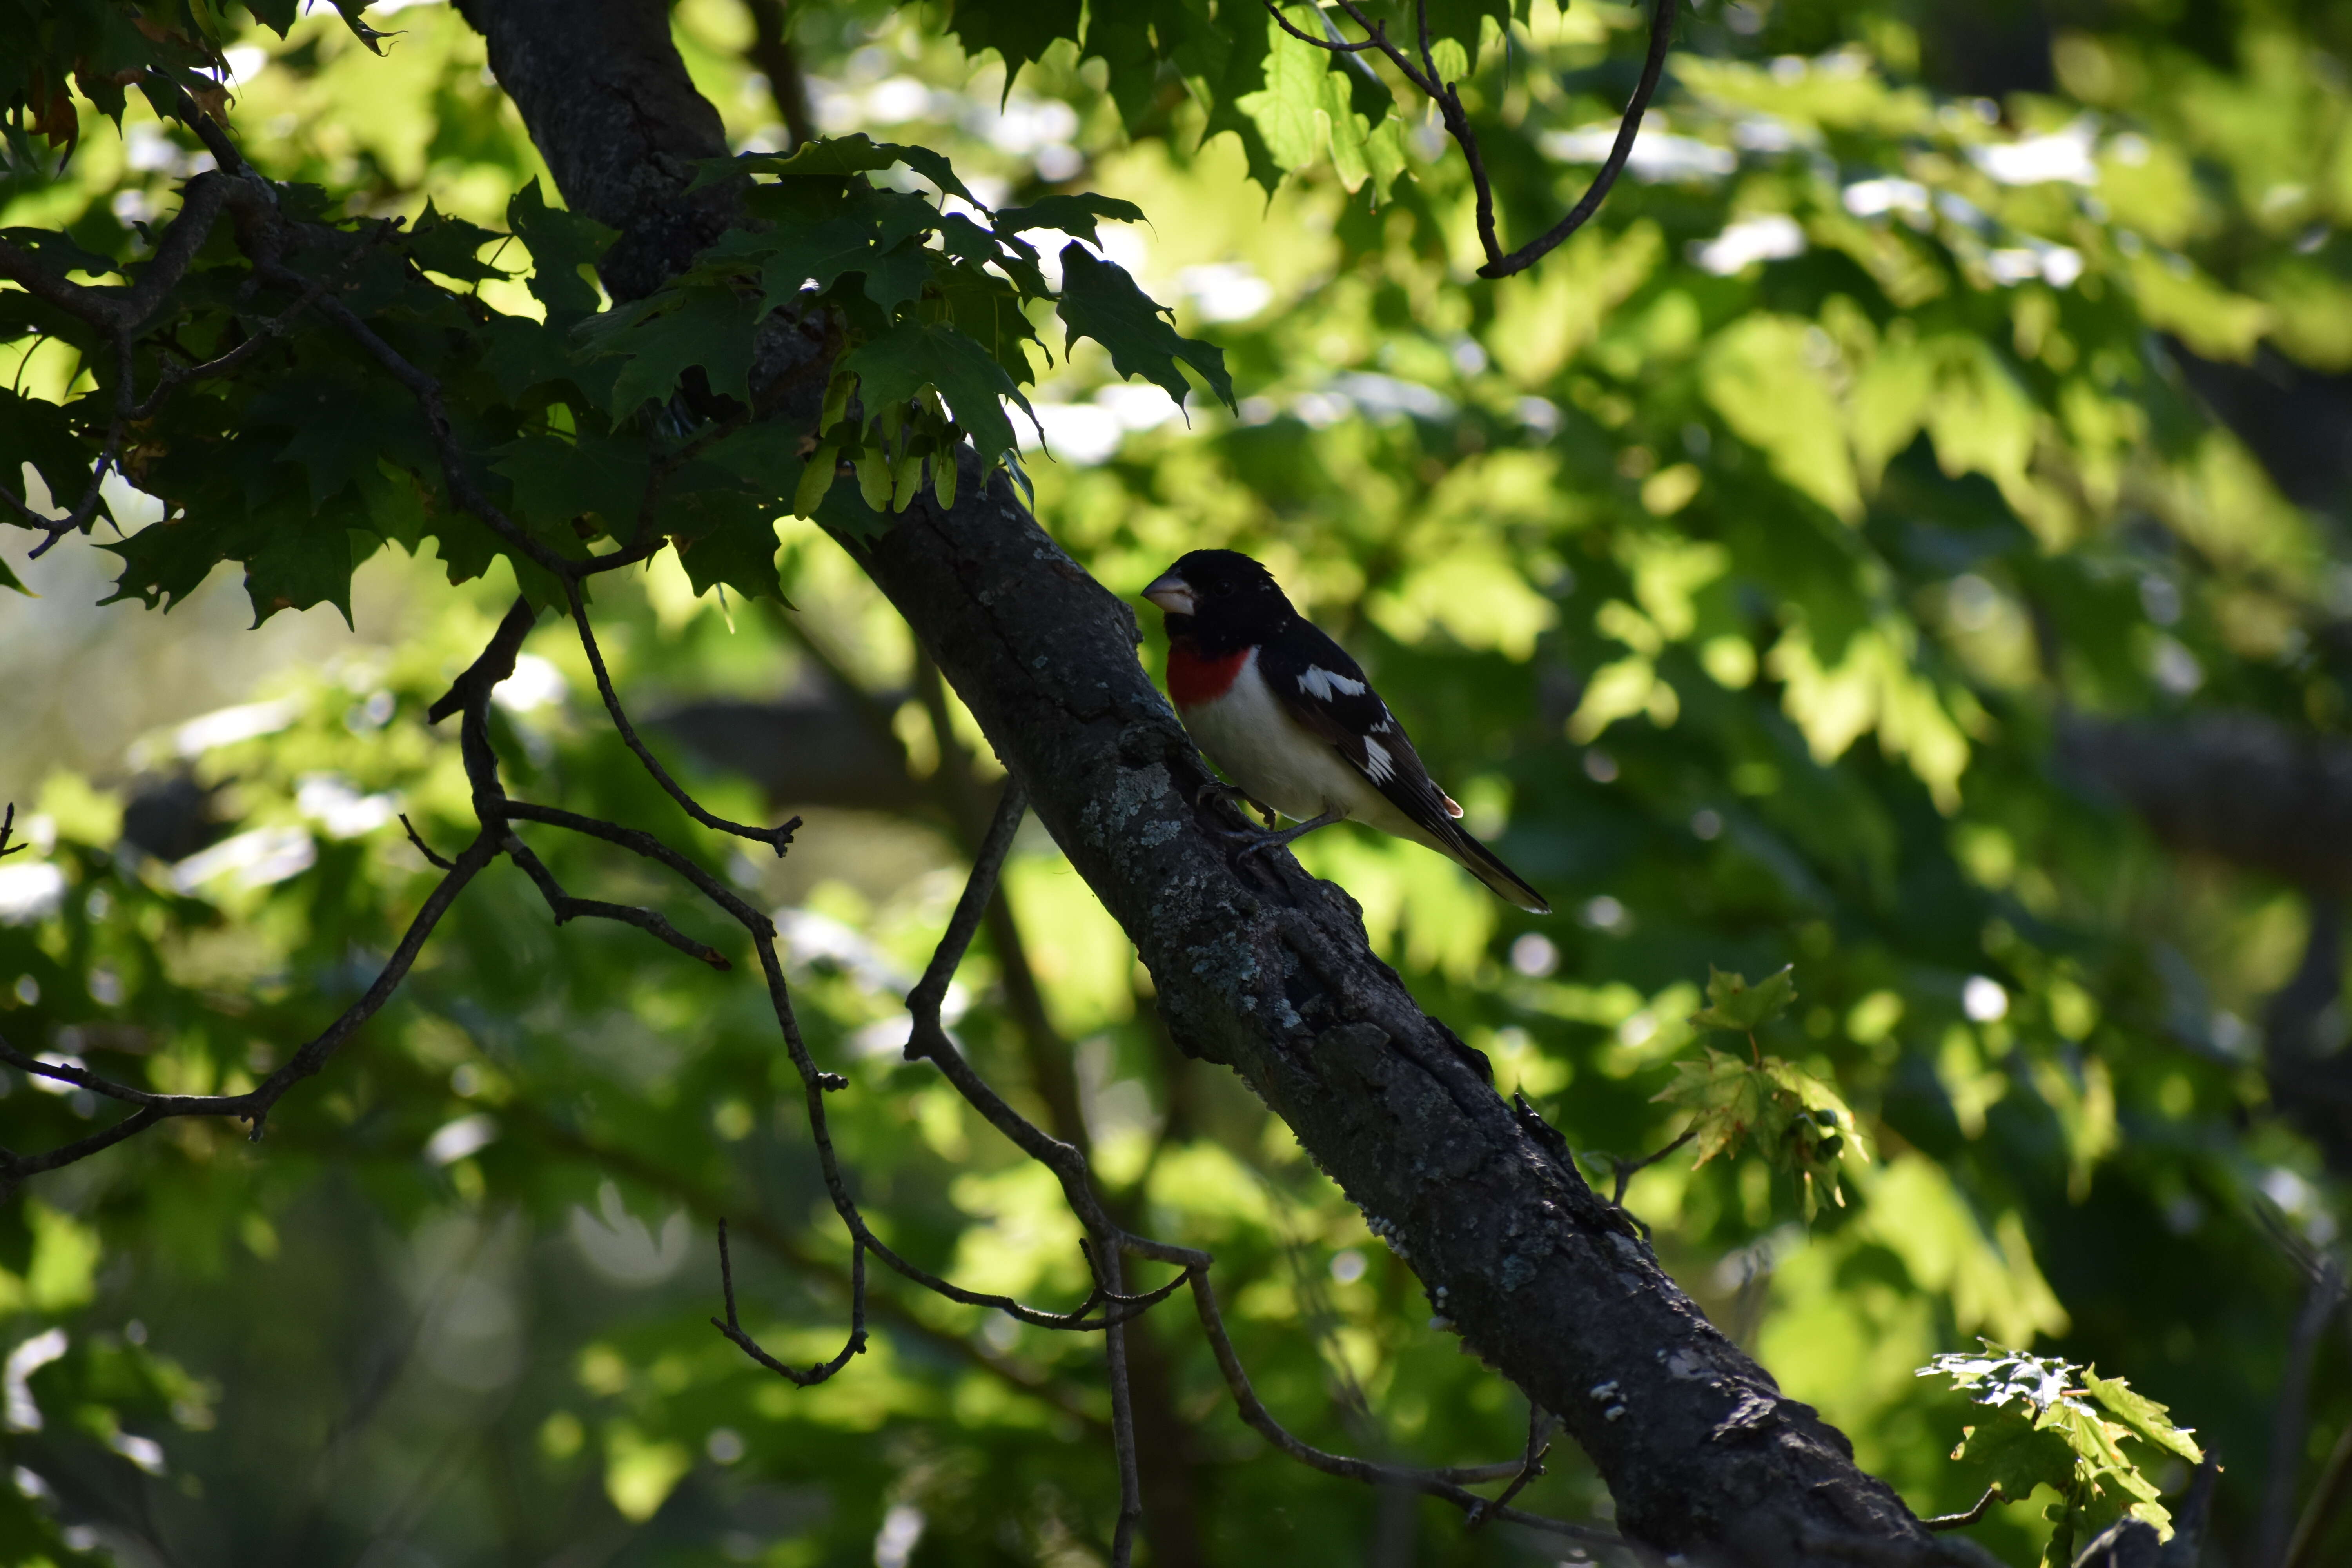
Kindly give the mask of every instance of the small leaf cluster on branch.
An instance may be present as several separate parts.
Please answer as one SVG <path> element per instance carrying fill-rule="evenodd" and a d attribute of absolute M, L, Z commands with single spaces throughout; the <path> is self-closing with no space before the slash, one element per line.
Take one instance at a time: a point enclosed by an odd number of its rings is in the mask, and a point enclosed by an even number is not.
<path fill-rule="evenodd" d="M 1847 1154 L 1867 1163 L 1868 1145 L 1852 1111 L 1833 1088 L 1800 1066 L 1760 1053 L 1754 1034 L 1779 1018 L 1796 999 L 1791 969 L 1785 967 L 1751 986 L 1742 974 L 1712 971 L 1707 989 L 1708 1005 L 1689 1020 L 1695 1026 L 1748 1035 L 1749 1059 L 1707 1047 L 1700 1058 L 1676 1063 L 1677 1080 L 1654 1098 L 1694 1113 L 1685 1139 L 1696 1140 L 1696 1165 L 1739 1149 L 1751 1139 L 1774 1168 L 1793 1173 L 1799 1184 L 1804 1217 L 1811 1222 L 1820 1209 L 1817 1184 L 1838 1207 L 1845 1205 L 1835 1168 Z"/>
<path fill-rule="evenodd" d="M 655 293 L 599 318 L 589 331 L 600 352 L 626 361 L 612 383 L 609 413 L 625 418 L 698 366 L 713 392 L 749 405 L 755 333 L 774 311 L 832 313 L 845 334 L 804 468 L 788 489 L 798 515 L 816 516 L 842 462 L 852 466 L 867 509 L 902 510 L 927 473 L 943 506 L 952 506 L 959 479 L 950 454 L 969 436 L 987 474 L 1013 453 L 1016 436 L 1004 405 L 1033 414 L 1022 388 L 1034 382 L 1045 348 L 1025 310 L 1034 301 L 1056 305 L 1071 342 L 1092 336 L 1108 349 L 1120 374 L 1146 376 L 1181 403 L 1190 389 L 1175 364 L 1189 363 L 1227 405 L 1234 400 L 1220 350 L 1180 337 L 1122 268 L 1088 252 L 1097 220 L 1139 221 L 1144 215 L 1130 203 L 1088 194 L 1064 194 L 990 214 L 941 155 L 922 147 L 875 142 L 862 134 L 810 142 L 788 156 L 750 154 L 705 166 L 704 186 L 744 176 L 768 176 L 740 198 L 746 223 L 705 251 L 698 265 Z M 873 183 L 870 174 L 903 163 L 986 221 Z M 1048 285 L 1037 247 L 1023 236 L 1043 229 L 1075 235 L 1061 252 L 1062 289 Z"/>
<path fill-rule="evenodd" d="M 1918 1375 L 1943 1375 L 1987 1413 L 1966 1428 L 1953 1458 L 1985 1468 L 1996 1499 L 2021 1502 L 2040 1485 L 2059 1494 L 2044 1513 L 2056 1525 L 2042 1560 L 2047 1568 L 2065 1568 L 2095 1534 L 2125 1517 L 2146 1521 L 2169 1538 L 2172 1516 L 2160 1501 L 2161 1491 L 2121 1445 L 2132 1440 L 2194 1466 L 2207 1461 L 2189 1430 L 2173 1424 L 2167 1407 L 2135 1391 L 2121 1378 L 2103 1378 L 2091 1367 L 2008 1350 L 1987 1341 L 1983 1352 L 1941 1354 Z"/>
<path fill-rule="evenodd" d="M 990 470 L 1014 451 L 1006 401 L 1023 408 L 1045 352 L 1025 307 L 1055 302 L 1070 340 L 1096 338 L 1121 374 L 1148 377 L 1181 401 L 1186 363 L 1228 405 L 1233 392 L 1218 350 L 1181 336 L 1122 268 L 1087 250 L 1097 219 L 1140 216 L 1124 201 L 1069 194 L 988 216 L 940 154 L 854 137 L 808 144 L 792 156 L 712 161 L 702 178 L 738 189 L 745 220 L 660 290 L 608 311 L 583 274 L 614 237 L 601 224 L 549 205 L 534 179 L 509 202 L 507 237 L 431 208 L 412 226 L 331 219 L 320 192 L 262 182 L 167 78 L 145 79 L 159 110 L 208 131 L 224 167 L 191 179 L 184 205 L 144 263 L 116 263 L 38 229 L 0 233 L 0 274 L 23 286 L 0 299 L 0 327 L 45 335 L 82 353 L 99 385 L 66 405 L 0 388 L 0 420 L 54 498 L 79 498 L 58 516 L 4 489 L 0 498 L 48 543 L 114 518 L 102 482 L 116 471 L 164 503 L 168 523 L 104 545 L 124 563 L 115 597 L 169 606 L 225 560 L 242 564 L 257 619 L 327 602 L 349 615 L 352 571 L 385 543 L 436 548 L 453 583 L 478 578 L 503 557 L 534 604 L 562 603 L 584 580 L 675 546 L 698 594 L 723 584 L 749 597 L 780 598 L 772 523 L 781 497 L 813 516 L 843 463 L 855 468 L 866 510 L 842 491 L 824 521 L 851 534 L 908 502 L 926 473 L 946 504 L 958 484 L 950 452 L 970 434 Z M 795 435 L 755 417 L 754 362 L 761 338 L 819 320 L 841 336 L 818 431 Z M 543 321 L 496 310 L 480 296 L 511 239 L 528 248 Z M 866 177 L 901 162 L 966 201 L 988 225 Z M 1026 232 L 1068 232 L 1055 291 Z M 72 283 L 71 271 L 126 278 L 123 285 Z M 235 247 L 215 233 L 227 214 Z"/>

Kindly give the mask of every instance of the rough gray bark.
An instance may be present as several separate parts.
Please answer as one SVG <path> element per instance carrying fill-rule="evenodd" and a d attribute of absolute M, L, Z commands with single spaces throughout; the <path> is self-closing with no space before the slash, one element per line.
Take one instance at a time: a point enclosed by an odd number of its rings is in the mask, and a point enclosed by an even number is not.
<path fill-rule="evenodd" d="M 1713 1328 L 1662 1269 L 1631 1222 L 1587 1186 L 1556 1133 L 1498 1099 L 1446 1026 L 1425 1015 L 1369 947 L 1353 901 L 1278 856 L 1276 869 L 1240 872 L 1191 805 L 1206 769 L 1137 660 L 1134 614 L 1052 542 L 1001 479 L 982 487 L 968 454 L 958 507 L 943 514 L 929 495 L 857 554 L 982 724 L 1057 842 L 1135 942 L 1155 980 L 1171 1035 L 1189 1051 L 1238 1071 L 1412 1266 L 1467 1345 L 1562 1420 L 1605 1476 L 1630 1536 L 1699 1562 L 1753 1564 L 1970 1561 L 1925 1531 L 1890 1489 L 1855 1467 L 1848 1442 Z M 716 117 L 693 96 L 654 0 L 466 0 L 465 13 L 488 37 L 492 62 L 573 206 L 625 231 L 606 280 L 622 297 L 648 289 L 648 267 L 679 268 L 703 240 L 711 208 L 681 196 L 688 160 L 718 154 Z"/>

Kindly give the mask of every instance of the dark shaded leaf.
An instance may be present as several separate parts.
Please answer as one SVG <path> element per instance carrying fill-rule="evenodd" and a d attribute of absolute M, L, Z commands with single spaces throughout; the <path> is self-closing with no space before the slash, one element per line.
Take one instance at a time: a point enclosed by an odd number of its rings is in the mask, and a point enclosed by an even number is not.
<path fill-rule="evenodd" d="M 701 368 L 713 392 L 749 403 L 749 375 L 755 326 L 755 303 L 723 289 L 696 289 L 673 308 L 644 318 L 603 336 L 604 354 L 625 358 L 605 404 L 614 419 L 625 418 L 647 401 L 667 402 L 686 371 Z"/>
<path fill-rule="evenodd" d="M 247 559 L 246 586 L 257 626 L 279 610 L 309 608 L 320 603 L 331 604 L 351 623 L 350 586 L 352 570 L 381 546 L 382 541 L 373 534 L 345 527 L 332 518 L 291 518 L 281 513 L 266 531 L 262 544 Z"/>
<path fill-rule="evenodd" d="M 0 453 L 6 453 L 9 467 L 29 462 L 49 489 L 54 508 L 61 510 L 75 504 L 89 481 L 93 454 L 75 435 L 68 415 L 58 405 L 0 386 Z M 0 474 L 0 481 L 16 491 L 22 479 L 20 470 Z"/>
<path fill-rule="evenodd" d="M 682 496 L 662 508 L 660 524 L 670 531 L 682 565 L 698 595 L 722 583 L 748 598 L 767 597 L 782 601 L 783 596 L 774 561 L 779 546 L 773 523 L 774 505 L 738 492 L 703 491 Z"/>
<path fill-rule="evenodd" d="M 1180 359 L 1199 373 L 1215 395 L 1230 407 L 1234 405 L 1231 379 L 1224 366 L 1223 351 L 1211 344 L 1180 336 L 1170 322 L 1168 311 L 1146 296 L 1122 267 L 1097 258 L 1075 240 L 1063 249 L 1064 289 L 1057 307 L 1072 341 L 1087 336 L 1104 344 L 1120 375 L 1144 378 L 1162 387 L 1181 405 L 1191 389 L 1176 364 Z"/>
<path fill-rule="evenodd" d="M 957 195 L 977 207 L 984 207 L 956 175 L 947 157 L 921 146 L 875 142 L 861 132 L 848 136 L 814 140 L 789 154 L 745 154 L 730 161 L 714 161 L 706 164 L 695 182 L 698 188 L 737 173 L 765 174 L 782 179 L 815 177 L 835 178 L 879 171 L 902 163 L 944 192 Z"/>
<path fill-rule="evenodd" d="M 1039 228 L 1053 228 L 1092 243 L 1097 241 L 1097 219 L 1106 219 L 1121 222 L 1143 222 L 1146 216 L 1141 208 L 1129 202 L 1090 193 L 1050 195 L 1029 205 L 1003 209 L 994 216 L 997 233 L 1007 236 Z"/>
<path fill-rule="evenodd" d="M 510 227 L 529 249 L 535 266 L 528 287 L 547 309 L 550 323 L 566 324 L 596 311 L 601 301 L 598 289 L 580 275 L 580 268 L 593 265 L 616 237 L 615 232 L 583 216 L 547 205 L 536 176 L 509 201 L 507 216 Z"/>
<path fill-rule="evenodd" d="M 861 395 L 869 410 L 912 400 L 926 385 L 935 388 L 947 402 L 957 423 L 971 434 L 983 459 L 992 462 L 1015 447 L 1013 429 L 1002 404 L 1007 398 L 1030 414 L 1028 400 L 987 348 L 953 326 L 909 321 L 850 352 L 842 363 L 859 377 Z"/>
<path fill-rule="evenodd" d="M 643 443 L 584 435 L 571 442 L 551 436 L 528 437 L 508 447 L 490 467 L 513 482 L 517 506 L 535 523 L 562 523 L 588 513 L 603 518 L 607 532 L 619 539 L 632 533 L 652 465 Z"/>
<path fill-rule="evenodd" d="M 1081 0 L 957 0 L 947 27 L 956 36 L 968 55 L 994 49 L 1004 60 L 1006 96 L 1023 68 L 1040 58 L 1058 39 L 1077 37 L 1082 10 Z"/>
<path fill-rule="evenodd" d="M 424 213 L 409 231 L 406 248 L 410 256 L 423 268 L 457 280 L 470 282 L 500 279 L 509 276 L 505 270 L 478 258 L 480 249 L 504 237 L 474 223 L 437 212 L 429 199 Z"/>
<path fill-rule="evenodd" d="M 313 508 L 320 507 L 344 490 L 358 474 L 373 468 L 379 455 L 394 444 L 410 445 L 421 431 L 421 421 L 406 391 L 385 378 L 347 380 L 339 375 L 298 374 L 275 381 L 252 398 L 246 407 L 248 425 L 259 427 L 282 426 L 293 432 L 278 453 L 280 459 L 300 468 L 307 477 Z"/>

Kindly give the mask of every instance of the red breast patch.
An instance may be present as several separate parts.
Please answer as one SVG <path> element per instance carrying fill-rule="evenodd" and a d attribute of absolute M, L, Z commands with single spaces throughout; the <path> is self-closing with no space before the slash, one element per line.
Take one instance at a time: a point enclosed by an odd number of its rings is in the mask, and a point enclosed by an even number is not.
<path fill-rule="evenodd" d="M 1188 640 L 1171 643 L 1167 669 L 1168 685 L 1172 700 L 1181 708 L 1198 706 L 1224 695 L 1253 651 L 1245 648 L 1221 658 L 1211 659 L 1201 657 Z"/>

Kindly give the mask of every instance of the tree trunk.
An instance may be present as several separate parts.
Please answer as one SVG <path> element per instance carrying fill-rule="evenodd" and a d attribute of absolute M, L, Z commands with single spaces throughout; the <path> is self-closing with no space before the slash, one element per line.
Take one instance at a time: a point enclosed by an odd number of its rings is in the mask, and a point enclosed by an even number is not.
<path fill-rule="evenodd" d="M 1308 880 L 1285 855 L 1242 871 L 1196 817 L 1192 795 L 1210 775 L 1138 661 L 1135 615 L 1053 543 L 1000 477 L 982 486 L 968 449 L 957 507 L 943 513 L 929 491 L 858 557 L 971 710 L 1061 847 L 1131 938 L 1153 976 L 1171 1034 L 1190 1053 L 1236 1070 L 1412 1267 L 1468 1347 L 1561 1419 L 1606 1478 L 1628 1535 L 1697 1561 L 1758 1564 L 1963 1560 L 1927 1533 L 1887 1487 L 1855 1468 L 1848 1443 L 1716 1330 L 1664 1272 L 1632 1223 L 1586 1184 L 1556 1132 L 1500 1100 L 1447 1027 L 1425 1015 L 1368 944 L 1356 905 L 1339 889 Z M 642 295 L 708 241 L 724 205 L 683 195 L 692 159 L 723 155 L 717 117 L 688 81 L 657 0 L 463 0 L 569 204 L 623 232 L 603 269 L 616 297 Z M 789 362 L 824 352 L 817 333 L 790 333 L 770 370 L 822 387 L 822 365 Z"/>

